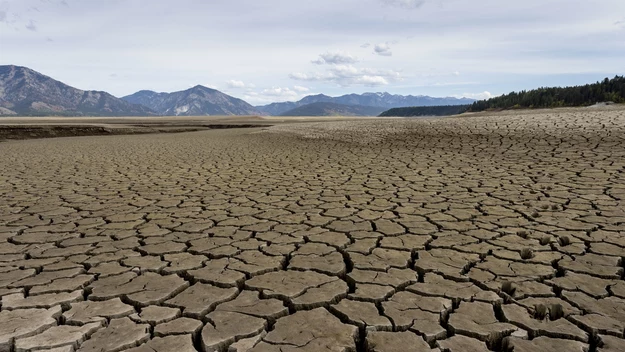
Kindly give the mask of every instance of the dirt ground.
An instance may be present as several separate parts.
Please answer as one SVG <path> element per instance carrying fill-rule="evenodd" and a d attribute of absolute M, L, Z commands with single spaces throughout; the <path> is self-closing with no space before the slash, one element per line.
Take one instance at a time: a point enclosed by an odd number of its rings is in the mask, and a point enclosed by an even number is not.
<path fill-rule="evenodd" d="M 55 128 L 62 126 L 152 129 L 149 134 L 108 135 L 3 141 L 0 146 L 0 351 L 238 351 L 260 352 L 299 351 L 405 352 L 542 351 L 625 351 L 625 108 L 604 109 L 567 109 L 494 113 L 449 118 L 415 119 L 308 120 L 247 118 L 152 121 L 141 120 L 1 120 L 4 128 Z M 211 129 L 215 125 L 249 125 L 234 129 Z M 180 134 L 160 129 L 202 129 Z"/>
<path fill-rule="evenodd" d="M 268 127 L 281 124 L 306 123 L 313 121 L 350 121 L 357 120 L 353 117 L 304 117 L 242 116 L 224 116 L 178 117 L 168 116 L 164 117 L 4 117 L 0 118 L 0 141 L 81 136 L 121 135 L 136 134 L 175 133 L 198 131 L 213 129 L 263 127 Z M 361 120 L 372 119 L 368 117 L 357 118 Z"/>

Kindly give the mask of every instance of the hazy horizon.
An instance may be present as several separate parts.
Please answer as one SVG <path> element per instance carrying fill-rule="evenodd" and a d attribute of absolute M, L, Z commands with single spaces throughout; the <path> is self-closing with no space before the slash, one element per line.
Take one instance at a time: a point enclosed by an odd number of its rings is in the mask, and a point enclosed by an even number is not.
<path fill-rule="evenodd" d="M 369 0 L 321 1 L 306 4 L 274 0 L 262 2 L 246 1 L 163 1 L 114 0 L 106 2 L 67 0 L 0 0 L 0 63 L 25 66 L 80 89 L 106 91 L 119 97 L 144 89 L 165 92 L 180 91 L 199 84 L 216 89 L 256 105 L 282 101 L 294 101 L 311 94 L 339 95 L 368 92 L 388 92 L 392 94 L 466 97 L 478 99 L 522 89 L 583 84 L 624 73 L 625 38 L 625 2 L 614 0 L 579 3 L 529 0 L 502 5 L 501 1 L 487 0 L 476 6 L 467 0 Z"/>

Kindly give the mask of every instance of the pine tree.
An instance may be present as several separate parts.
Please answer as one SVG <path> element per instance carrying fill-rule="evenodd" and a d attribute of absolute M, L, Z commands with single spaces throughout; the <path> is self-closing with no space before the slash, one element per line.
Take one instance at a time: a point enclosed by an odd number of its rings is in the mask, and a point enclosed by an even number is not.
<path fill-rule="evenodd" d="M 475 112 L 493 109 L 534 108 L 547 108 L 564 107 L 587 106 L 595 104 L 599 102 L 611 101 L 617 103 L 625 103 L 625 77 L 621 76 L 616 76 L 612 79 L 606 78 L 602 81 L 592 84 L 581 86 L 558 88 L 550 88 L 542 87 L 534 90 L 526 91 L 514 92 L 491 99 L 474 102 L 468 110 Z"/>

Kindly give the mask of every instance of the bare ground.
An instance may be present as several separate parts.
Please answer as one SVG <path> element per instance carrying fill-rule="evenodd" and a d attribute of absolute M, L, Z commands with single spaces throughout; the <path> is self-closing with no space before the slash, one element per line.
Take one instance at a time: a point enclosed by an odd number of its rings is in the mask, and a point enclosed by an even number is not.
<path fill-rule="evenodd" d="M 625 109 L 559 109 L 432 119 L 294 122 L 271 121 L 272 127 L 212 130 L 172 134 L 126 135 L 9 141 L 0 144 L 0 350 L 107 351 L 473 351 L 625 351 Z"/>

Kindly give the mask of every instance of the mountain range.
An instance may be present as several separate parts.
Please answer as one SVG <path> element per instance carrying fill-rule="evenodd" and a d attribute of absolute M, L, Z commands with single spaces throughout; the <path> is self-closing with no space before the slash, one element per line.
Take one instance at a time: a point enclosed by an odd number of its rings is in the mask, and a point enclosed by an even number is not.
<path fill-rule="evenodd" d="M 308 96 L 296 102 L 284 102 L 255 107 L 242 100 L 200 85 L 182 91 L 170 93 L 161 93 L 145 90 L 120 98 L 101 91 L 87 91 L 74 88 L 52 78 L 25 67 L 6 65 L 0 67 L 0 115 L 24 115 L 89 116 L 157 116 L 248 115 L 319 116 L 337 115 L 358 116 L 376 116 L 383 111 L 391 108 L 411 106 L 460 105 L 474 103 L 472 99 L 460 98 L 434 98 L 426 96 L 407 96 L 378 93 L 350 94 L 337 97 L 332 97 L 321 94 Z"/>
<path fill-rule="evenodd" d="M 330 102 L 317 102 L 304 105 L 287 111 L 281 114 L 280 116 L 377 116 L 387 109 L 384 108 L 358 105 L 350 105 L 338 104 Z"/>
<path fill-rule="evenodd" d="M 199 85 L 184 91 L 169 93 L 159 93 L 147 90 L 143 90 L 128 96 L 121 98 L 130 103 L 143 105 L 158 113 L 159 115 L 172 116 L 229 115 L 260 115 L 261 112 L 243 100 L 229 96 L 219 91 Z"/>
<path fill-rule="evenodd" d="M 28 68 L 10 65 L 0 66 L 0 115 L 55 115 L 78 116 L 90 115 L 127 116 L 143 116 L 156 115 L 152 110 L 141 105 L 135 105 L 115 97 L 105 92 L 97 91 L 85 91 L 71 87 Z"/>
<path fill-rule="evenodd" d="M 273 103 L 268 105 L 260 106 L 255 107 L 263 113 L 270 115 L 286 115 L 287 111 L 309 104 L 323 102 L 345 105 L 382 108 L 382 111 L 393 108 L 402 107 L 425 106 L 467 105 L 472 103 L 476 100 L 465 98 L 456 98 L 452 97 L 436 98 L 427 96 L 395 95 L 384 92 L 382 93 L 374 93 L 350 94 L 337 97 L 332 97 L 322 94 L 308 96 L 296 102 Z"/>

